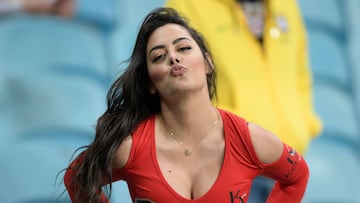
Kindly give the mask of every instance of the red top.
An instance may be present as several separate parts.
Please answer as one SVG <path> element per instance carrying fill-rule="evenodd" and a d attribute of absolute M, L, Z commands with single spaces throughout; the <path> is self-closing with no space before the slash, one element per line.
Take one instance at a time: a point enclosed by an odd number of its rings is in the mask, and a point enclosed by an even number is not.
<path fill-rule="evenodd" d="M 288 146 L 284 144 L 284 150 L 282 155 L 279 160 L 272 164 L 264 164 L 258 160 L 253 147 L 247 125 L 245 120 L 231 113 L 219 109 L 224 125 L 225 147 L 225 152 L 223 164 L 217 180 L 203 196 L 194 200 L 187 199 L 181 196 L 175 191 L 171 187 L 167 182 L 161 172 L 156 157 L 156 152 L 154 131 L 155 123 L 155 116 L 150 117 L 139 125 L 132 135 L 132 146 L 129 159 L 126 165 L 121 169 L 113 169 L 113 181 L 120 180 L 124 180 L 127 182 L 133 202 L 173 202 L 196 203 L 220 202 L 223 203 L 242 203 L 247 202 L 251 186 L 252 180 L 259 175 L 263 175 L 276 179 L 277 183 L 269 197 L 267 202 L 300 202 L 306 187 L 308 176 L 308 169 L 306 164 L 301 156 Z M 66 186 L 72 199 L 74 195 L 73 187 Z M 65 181 L 71 179 L 72 173 L 65 174 Z"/>

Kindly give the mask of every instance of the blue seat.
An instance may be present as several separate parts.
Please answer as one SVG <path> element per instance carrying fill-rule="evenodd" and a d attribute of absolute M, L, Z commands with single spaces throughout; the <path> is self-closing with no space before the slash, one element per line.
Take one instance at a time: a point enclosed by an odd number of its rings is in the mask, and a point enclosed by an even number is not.
<path fill-rule="evenodd" d="M 348 30 L 349 30 L 348 41 L 347 45 L 349 50 L 349 54 L 352 70 L 351 68 L 352 73 L 353 83 L 354 92 L 356 97 L 356 105 L 357 109 L 356 112 L 358 116 L 358 117 L 360 121 L 360 64 L 360 60 L 359 56 L 360 50 L 360 23 L 359 21 L 360 17 L 360 13 L 358 12 L 360 8 L 360 2 L 357 0 L 348 0 L 348 3 L 346 5 L 348 10 L 347 14 Z"/>
<path fill-rule="evenodd" d="M 349 72 L 348 67 L 349 63 L 347 59 L 347 54 L 345 46 L 345 39 L 333 32 L 329 32 L 329 30 L 322 29 L 309 27 L 308 30 L 309 46 L 310 56 L 312 56 L 310 59 L 311 65 L 313 72 L 315 83 L 321 82 L 325 82 L 330 84 L 335 83 L 334 85 L 337 85 L 348 91 L 350 86 L 349 82 L 351 79 L 351 75 Z"/>
<path fill-rule="evenodd" d="M 344 6 L 343 0 L 315 0 L 317 1 L 309 0 L 298 0 L 299 4 L 301 8 L 302 14 L 307 23 L 307 26 L 316 26 L 327 27 L 336 31 L 340 31 L 345 29 L 345 24 L 343 23 L 343 19 L 345 10 L 342 9 Z"/>
<path fill-rule="evenodd" d="M 323 121 L 323 131 L 321 136 L 330 136 L 339 139 L 344 140 L 350 143 L 357 143 L 360 141 L 359 132 L 359 128 L 355 112 L 353 98 L 348 95 L 343 91 L 336 86 L 326 85 L 319 85 L 314 85 L 314 94 L 315 108 L 317 112 Z"/>
<path fill-rule="evenodd" d="M 2 133 L 0 137 L 1 143 L 18 135 L 36 129 L 52 127 L 68 129 L 72 128 L 92 131 L 97 119 L 105 109 L 105 101 L 106 93 L 110 80 L 103 33 L 93 26 L 77 21 L 67 21 L 56 18 L 37 16 L 20 16 L 0 20 L 0 66 L 4 76 L 2 77 L 0 119 L 4 124 L 0 124 Z"/>
<path fill-rule="evenodd" d="M 355 203 L 360 202 L 360 175 L 359 171 L 360 167 L 359 156 L 354 148 L 350 147 L 345 143 L 338 142 L 337 140 L 329 139 L 325 137 L 321 137 L 312 142 L 310 148 L 305 157 L 308 163 L 310 171 L 310 176 L 306 192 L 304 198 L 304 202 L 312 203 L 325 202 L 344 202 Z"/>
<path fill-rule="evenodd" d="M 323 120 L 324 126 L 323 135 L 328 136 L 339 136 L 343 139 L 346 139 L 350 142 L 360 142 L 359 129 L 356 112 L 355 97 L 353 90 L 352 75 L 347 56 L 346 46 L 344 38 L 326 30 L 319 28 L 310 27 L 308 30 L 311 67 L 313 72 L 314 82 L 314 97 L 315 109 Z"/>
<path fill-rule="evenodd" d="M 7 75 L 8 79 L 6 101 L 1 118 L 7 122 L 7 126 L 2 126 L 7 128 L 8 134 L 2 134 L 0 138 L 4 141 L 33 130 L 52 127 L 52 128 L 79 129 L 93 133 L 93 129 L 96 123 L 97 118 L 102 114 L 105 109 L 105 101 L 106 91 L 95 81 L 91 78 L 74 75 L 47 73 L 42 74 L 14 75 Z"/>
<path fill-rule="evenodd" d="M 101 31 L 89 25 L 75 21 L 67 21 L 56 18 L 33 16 L 23 16 L 8 18 L 0 21 L 0 67 L 8 71 L 17 71 L 32 72 L 36 70 L 65 68 L 69 69 L 85 70 L 100 76 L 106 73 L 106 59 L 103 35 Z"/>
<path fill-rule="evenodd" d="M 69 164 L 70 158 L 76 148 L 90 143 L 94 135 L 94 126 L 98 118 L 104 111 L 106 107 L 106 94 L 110 81 L 108 65 L 109 60 L 108 56 L 109 52 L 106 37 L 112 23 L 112 14 L 107 12 L 113 9 L 111 0 L 107 0 L 101 7 L 89 6 L 77 14 L 79 18 L 70 21 L 50 16 L 36 15 L 20 15 L 0 18 L 0 80 L 0 163 L 0 198 L 1 202 L 17 203 L 44 202 L 69 202 L 67 195 L 60 195 L 64 190 L 61 178 L 55 183 L 56 175 Z"/>
<path fill-rule="evenodd" d="M 309 38 L 310 58 L 311 66 L 314 78 L 314 106 L 323 121 L 324 127 L 321 136 L 312 142 L 305 156 L 310 168 L 310 178 L 304 200 L 306 202 L 312 203 L 323 202 L 359 202 L 360 198 L 360 149 L 360 129 L 359 122 L 360 114 L 357 113 L 359 108 L 357 104 L 358 99 L 356 85 L 359 78 L 354 70 L 354 63 L 351 57 L 350 43 L 352 38 L 357 39 L 351 30 L 355 22 L 355 17 L 352 21 L 348 16 L 351 11 L 358 12 L 358 9 L 353 8 L 356 0 L 349 0 L 345 1 L 337 0 L 321 0 L 317 1 L 305 0 L 299 0 L 304 16 Z M 326 12 L 319 12 L 320 9 Z"/>
<path fill-rule="evenodd" d="M 62 181 L 63 173 L 61 172 L 69 163 L 71 155 L 75 149 L 71 147 L 64 145 L 57 140 L 27 139 L 14 142 L 0 148 L 0 160 L 1 164 L 0 171 L 0 178 L 2 183 L 0 185 L 0 196 L 2 202 L 13 203 L 47 202 L 62 202 L 60 203 L 70 202 L 68 199 L 67 194 L 62 194 L 65 190 Z M 78 141 L 78 144 L 84 144 L 88 140 Z"/>

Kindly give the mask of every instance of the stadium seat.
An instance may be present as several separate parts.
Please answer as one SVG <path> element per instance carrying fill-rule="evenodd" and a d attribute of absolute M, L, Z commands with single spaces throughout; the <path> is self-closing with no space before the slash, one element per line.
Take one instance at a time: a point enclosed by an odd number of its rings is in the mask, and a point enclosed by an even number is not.
<path fill-rule="evenodd" d="M 311 66 L 313 71 L 314 81 L 314 94 L 315 108 L 324 122 L 324 135 L 340 136 L 351 141 L 359 142 L 359 130 L 357 124 L 354 95 L 352 87 L 352 74 L 350 70 L 349 63 L 347 56 L 345 40 L 331 32 L 317 28 L 309 27 L 309 41 L 311 57 Z M 342 123 L 339 123 L 339 118 L 341 118 Z"/>
<path fill-rule="evenodd" d="M 77 69 L 90 71 L 96 75 L 102 76 L 105 72 L 107 63 L 106 60 L 102 33 L 98 30 L 89 25 L 86 25 L 76 21 L 67 21 L 56 18 L 33 16 L 20 16 L 5 19 L 0 21 L 0 66 L 8 71 L 20 71 L 31 72 L 38 70 L 53 68 L 55 69 L 61 66 L 66 66 L 71 65 L 71 68 L 77 67 Z"/>
<path fill-rule="evenodd" d="M 6 135 L 2 133 L 1 138 L 3 140 L 10 139 L 18 134 L 37 129 L 52 127 L 63 128 L 72 128 L 90 131 L 92 132 L 97 119 L 105 109 L 105 97 L 106 93 L 102 87 L 95 81 L 91 78 L 83 77 L 77 75 L 73 75 L 49 73 L 50 74 L 43 73 L 35 75 L 33 74 L 23 75 L 8 75 L 7 87 L 8 91 L 5 100 L 5 104 L 2 115 L 7 123 L 6 129 L 10 132 Z"/>
<path fill-rule="evenodd" d="M 60 195 L 64 189 L 61 177 L 55 185 L 56 174 L 68 165 L 72 154 L 78 147 L 89 144 L 94 136 L 94 126 L 98 118 L 104 111 L 106 107 L 106 94 L 109 83 L 108 61 L 106 44 L 104 40 L 104 34 L 95 26 L 77 21 L 67 21 L 63 19 L 52 17 L 19 15 L 0 19 L 0 68 L 1 72 L 0 105 L 0 164 L 0 198 L 1 202 L 14 203 L 51 202 L 69 202 L 66 194 Z"/>
<path fill-rule="evenodd" d="M 298 0 L 299 4 L 302 9 L 302 14 L 304 19 L 306 20 L 307 26 L 314 24 L 317 24 L 318 26 L 325 27 L 339 31 L 344 30 L 345 27 L 343 21 L 344 14 L 345 10 L 343 10 L 344 5 L 342 0 L 318 0 L 314 1 L 310 0 Z M 322 10 L 324 12 L 318 12 Z"/>
<path fill-rule="evenodd" d="M 346 57 L 346 52 L 344 52 L 346 44 L 344 38 L 336 34 L 330 30 L 325 30 L 317 28 L 312 28 L 310 25 L 308 28 L 309 48 L 311 56 L 316 56 L 316 58 L 311 58 L 311 66 L 315 68 L 313 68 L 313 72 L 315 83 L 319 82 L 334 83 L 338 86 L 342 88 L 346 91 L 348 91 L 350 86 L 349 80 L 351 80 L 351 76 L 348 70 L 348 61 Z"/>
<path fill-rule="evenodd" d="M 8 132 L 1 134 L 0 139 L 3 141 L 25 131 L 49 126 L 53 127 L 78 128 L 91 130 L 97 119 L 105 109 L 105 97 L 109 81 L 103 36 L 99 31 L 89 26 L 83 25 L 78 22 L 68 22 L 55 18 L 44 18 L 36 16 L 20 16 L 0 21 L 0 66 L 4 75 L 2 81 L 1 113 L 0 120 L 6 120 L 7 125 L 1 125 L 1 130 Z"/>
<path fill-rule="evenodd" d="M 0 147 L 0 160 L 1 164 L 0 171 L 0 178 L 2 182 L 0 185 L 0 196 L 1 202 L 13 203 L 58 202 L 62 203 L 69 202 L 66 194 L 61 194 L 65 191 L 62 182 L 63 173 L 60 172 L 69 164 L 70 157 L 75 149 L 66 147 L 57 141 L 35 139 L 12 142 L 9 142 L 9 145 Z"/>
<path fill-rule="evenodd" d="M 356 96 L 356 103 L 357 111 L 356 111 L 359 119 L 360 121 L 360 79 L 359 81 L 360 75 L 360 61 L 359 57 L 360 49 L 360 26 L 359 24 L 360 14 L 358 11 L 360 8 L 360 1 L 356 0 L 347 0 L 350 1 L 346 5 L 349 12 L 347 12 L 347 21 L 349 22 L 348 27 L 349 33 L 348 37 L 348 41 L 349 55 L 352 66 L 352 73 L 354 88 L 354 92 Z"/>
<path fill-rule="evenodd" d="M 322 136 L 331 136 L 337 139 L 342 139 L 347 141 L 356 143 L 360 141 L 359 132 L 359 128 L 356 117 L 354 106 L 354 98 L 349 96 L 343 89 L 337 87 L 330 84 L 316 84 L 314 87 L 314 94 L 315 108 L 319 115 L 322 119 L 323 123 L 323 129 Z"/>
<path fill-rule="evenodd" d="M 305 157 L 309 165 L 310 171 L 310 179 L 308 185 L 307 191 L 304 197 L 304 202 L 308 203 L 327 202 L 348 202 L 355 203 L 360 202 L 360 149 L 360 133 L 358 103 L 356 85 L 360 78 L 356 73 L 359 68 L 355 64 L 351 53 L 352 41 L 358 41 L 360 35 L 355 36 L 352 32 L 353 26 L 359 27 L 358 18 L 352 20 L 348 17 L 353 12 L 358 12 L 359 7 L 353 8 L 356 0 L 321 0 L 317 1 L 305 0 L 299 0 L 304 16 L 309 38 L 310 62 L 313 74 L 314 81 L 313 85 L 314 89 L 314 103 L 315 109 L 323 121 L 324 127 L 320 136 L 313 140 Z M 327 12 L 318 12 L 320 8 Z"/>
<path fill-rule="evenodd" d="M 322 139 L 314 140 L 311 145 L 310 149 L 305 157 L 309 165 L 310 173 L 309 181 L 306 193 L 304 198 L 304 202 L 309 203 L 333 202 L 356 203 L 360 202 L 360 175 L 359 171 L 360 167 L 359 156 L 354 148 L 350 147 L 345 143 L 338 142 L 337 140 L 320 138 Z"/>

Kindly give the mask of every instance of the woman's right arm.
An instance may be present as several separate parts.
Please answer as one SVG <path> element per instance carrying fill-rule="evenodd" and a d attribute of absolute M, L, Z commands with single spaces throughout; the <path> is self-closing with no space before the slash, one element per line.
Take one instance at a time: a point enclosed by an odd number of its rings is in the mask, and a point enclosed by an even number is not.
<path fill-rule="evenodd" d="M 112 167 L 116 170 L 113 170 L 112 178 L 111 182 L 117 181 L 120 180 L 121 174 L 119 174 L 119 170 L 115 169 L 123 168 L 127 162 L 129 158 L 132 141 L 131 136 L 128 136 L 121 144 L 116 152 L 114 160 L 112 164 Z M 78 165 L 82 163 L 84 155 L 85 152 L 84 152 L 74 159 L 74 160 L 70 165 L 66 171 L 66 172 L 64 176 L 64 182 L 66 189 L 67 190 L 71 200 L 75 203 L 76 202 L 75 198 L 77 190 L 79 189 L 77 185 L 73 182 L 73 178 L 74 178 L 76 172 L 75 169 Z M 101 196 L 101 202 L 109 202 L 104 193 L 102 193 Z M 109 183 L 104 182 L 104 186 L 105 185 Z"/>
<path fill-rule="evenodd" d="M 81 153 L 70 165 L 66 171 L 65 175 L 64 176 L 64 184 L 67 191 L 72 202 L 74 203 L 76 202 L 75 199 L 76 192 L 78 189 L 76 185 L 73 181 L 73 179 L 75 175 L 76 172 L 74 168 L 78 167 L 76 166 L 80 164 L 82 164 L 81 163 L 83 159 L 84 153 Z"/>

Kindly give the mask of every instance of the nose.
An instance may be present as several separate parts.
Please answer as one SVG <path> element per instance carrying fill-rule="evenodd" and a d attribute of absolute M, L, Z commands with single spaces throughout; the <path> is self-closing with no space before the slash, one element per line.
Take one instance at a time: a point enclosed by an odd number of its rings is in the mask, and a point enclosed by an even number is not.
<path fill-rule="evenodd" d="M 170 59 L 170 63 L 171 65 L 175 64 L 180 63 L 181 60 L 180 59 L 176 57 L 177 58 L 172 58 Z"/>
<path fill-rule="evenodd" d="M 170 64 L 172 65 L 178 63 L 182 62 L 181 61 L 181 60 L 176 54 L 172 54 L 170 57 Z"/>

